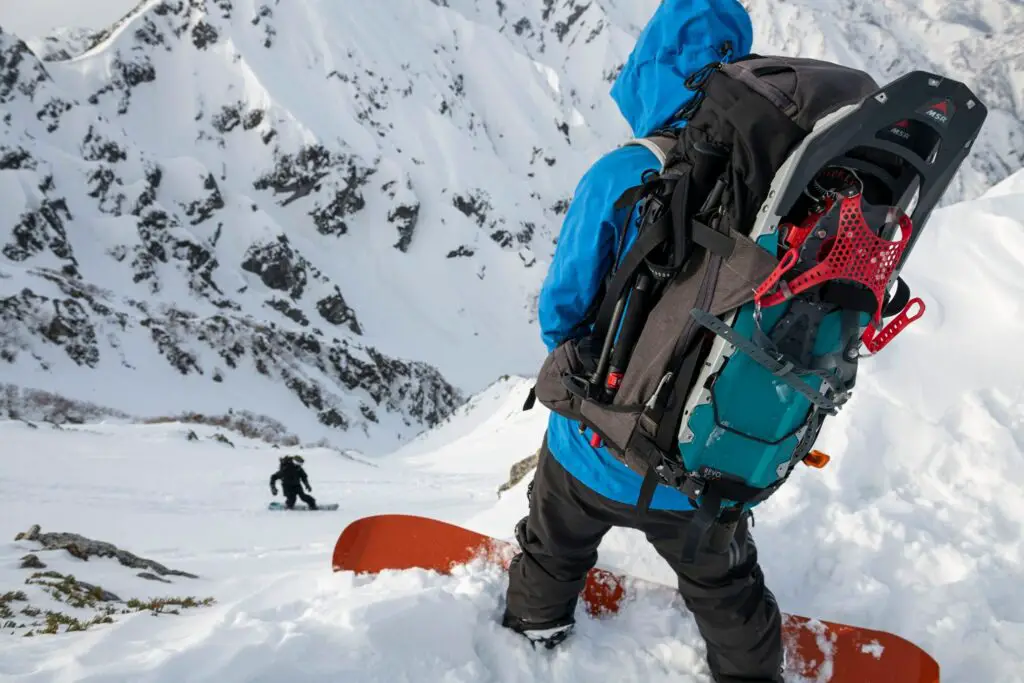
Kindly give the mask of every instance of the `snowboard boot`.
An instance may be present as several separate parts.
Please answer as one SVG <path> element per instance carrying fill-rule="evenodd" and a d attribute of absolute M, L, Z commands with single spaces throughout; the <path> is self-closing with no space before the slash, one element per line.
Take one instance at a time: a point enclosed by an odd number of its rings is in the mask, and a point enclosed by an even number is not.
<path fill-rule="evenodd" d="M 565 618 L 551 622 L 539 623 L 527 621 L 514 616 L 506 611 L 502 621 L 502 625 L 527 638 L 535 649 L 538 645 L 542 645 L 547 649 L 553 649 L 571 635 L 574 625 L 572 618 Z"/>
<path fill-rule="evenodd" d="M 783 649 L 782 659 L 782 663 L 777 674 L 771 678 L 740 678 L 733 676 L 726 676 L 719 674 L 712 673 L 712 677 L 715 683 L 787 683 L 784 675 L 786 667 L 786 653 Z"/>
<path fill-rule="evenodd" d="M 513 615 L 506 606 L 501 625 L 527 638 L 535 649 L 538 643 L 548 649 L 553 649 L 570 635 L 574 626 L 573 610 L 567 616 L 554 620 L 543 622 L 530 621 Z M 516 526 L 515 534 L 522 548 L 522 534 L 525 529 L 527 518 L 524 517 Z M 511 559 L 509 570 L 514 570 L 516 564 L 522 560 L 523 554 L 521 552 Z"/>
<path fill-rule="evenodd" d="M 713 677 L 714 683 L 786 683 L 786 682 L 781 671 L 776 677 L 769 678 L 740 678 L 731 676 Z"/>

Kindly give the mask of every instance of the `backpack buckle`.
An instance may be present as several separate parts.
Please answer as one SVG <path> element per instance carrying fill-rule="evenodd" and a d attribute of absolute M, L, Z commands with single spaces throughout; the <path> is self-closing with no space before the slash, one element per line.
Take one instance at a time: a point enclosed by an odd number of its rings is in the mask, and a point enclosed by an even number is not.
<path fill-rule="evenodd" d="M 695 500 L 701 497 L 704 493 L 706 489 L 707 483 L 704 479 L 696 476 L 687 476 L 679 488 L 682 493 L 690 498 Z"/>
<path fill-rule="evenodd" d="M 654 468 L 657 473 L 664 483 L 678 490 L 690 498 L 697 499 L 706 491 L 707 481 L 700 476 L 687 472 L 666 458 L 663 462 Z"/>
<path fill-rule="evenodd" d="M 575 396 L 585 401 L 593 401 L 602 390 L 596 385 L 588 379 L 577 375 L 569 375 L 562 378 L 562 383 L 566 390 Z"/>

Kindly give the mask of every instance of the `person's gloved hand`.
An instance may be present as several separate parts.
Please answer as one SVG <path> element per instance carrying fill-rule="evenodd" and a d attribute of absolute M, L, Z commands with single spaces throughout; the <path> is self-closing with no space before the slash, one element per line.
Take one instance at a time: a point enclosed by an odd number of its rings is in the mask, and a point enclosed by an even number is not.
<path fill-rule="evenodd" d="M 273 485 L 271 485 L 271 491 L 274 496 L 278 495 L 278 493 L 277 488 Z"/>
<path fill-rule="evenodd" d="M 312 490 L 312 486 L 308 483 L 305 485 L 306 487 L 307 492 L 311 492 Z"/>

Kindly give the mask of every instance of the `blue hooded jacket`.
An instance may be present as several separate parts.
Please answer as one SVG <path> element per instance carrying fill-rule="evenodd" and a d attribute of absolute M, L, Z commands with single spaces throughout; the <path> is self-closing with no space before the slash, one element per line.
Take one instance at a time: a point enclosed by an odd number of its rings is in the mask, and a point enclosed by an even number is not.
<path fill-rule="evenodd" d="M 694 94 L 683 86 L 687 77 L 709 63 L 722 60 L 726 42 L 730 44 L 732 58 L 748 55 L 752 42 L 752 26 L 748 13 L 737 0 L 663 0 L 637 41 L 625 65 L 611 89 L 611 95 L 637 138 L 661 129 Z M 580 180 L 560 232 L 555 254 L 539 295 L 539 321 L 543 340 L 549 351 L 568 336 L 573 327 L 583 318 L 615 256 L 617 238 L 627 217 L 626 210 L 614 211 L 613 204 L 625 190 L 640 183 L 643 172 L 660 168 L 656 156 L 641 146 L 614 149 L 594 163 Z M 605 449 L 589 445 L 590 432 L 580 436 L 577 423 L 551 412 L 546 443 L 556 459 L 577 480 L 607 498 L 633 506 L 637 501 L 642 479 Z M 686 497 L 676 489 L 662 485 L 657 487 L 650 508 L 683 510 L 693 508 Z M 635 221 L 630 221 L 622 254 L 636 238 Z"/>

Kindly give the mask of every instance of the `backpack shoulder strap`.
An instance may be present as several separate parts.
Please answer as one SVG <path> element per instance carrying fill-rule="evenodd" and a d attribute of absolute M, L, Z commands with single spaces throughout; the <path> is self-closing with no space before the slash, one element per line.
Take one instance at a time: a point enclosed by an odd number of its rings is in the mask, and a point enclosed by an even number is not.
<path fill-rule="evenodd" d="M 657 157 L 657 158 L 663 170 L 668 155 L 677 142 L 676 138 L 660 135 L 653 135 L 642 138 L 634 138 L 627 141 L 621 145 L 622 147 L 631 146 L 640 146 L 644 147 Z"/>
<path fill-rule="evenodd" d="M 645 148 L 657 157 L 660 167 L 658 172 L 663 172 L 669 155 L 679 140 L 670 134 L 655 134 L 641 138 L 632 138 L 621 144 L 620 148 L 631 146 L 640 146 Z M 628 189 L 621 195 L 614 205 L 617 210 L 634 205 L 645 186 L 641 184 Z"/>

